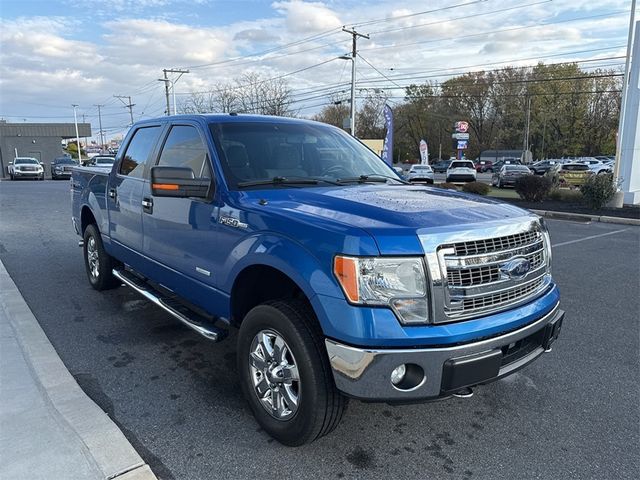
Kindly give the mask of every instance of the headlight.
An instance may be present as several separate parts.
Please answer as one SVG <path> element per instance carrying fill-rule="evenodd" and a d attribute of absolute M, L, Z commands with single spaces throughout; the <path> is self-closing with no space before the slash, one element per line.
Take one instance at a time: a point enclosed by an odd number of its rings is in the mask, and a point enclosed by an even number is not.
<path fill-rule="evenodd" d="M 334 263 L 334 273 L 348 300 L 353 304 L 389 306 L 395 311 L 402 324 L 423 324 L 428 322 L 428 310 L 426 284 L 426 276 L 422 257 L 358 257 L 336 256 Z"/>
<path fill-rule="evenodd" d="M 547 271 L 551 274 L 552 255 L 552 251 L 550 237 L 547 225 L 543 217 L 539 217 L 539 223 L 541 228 L 545 250 L 545 254 L 547 259 Z"/>

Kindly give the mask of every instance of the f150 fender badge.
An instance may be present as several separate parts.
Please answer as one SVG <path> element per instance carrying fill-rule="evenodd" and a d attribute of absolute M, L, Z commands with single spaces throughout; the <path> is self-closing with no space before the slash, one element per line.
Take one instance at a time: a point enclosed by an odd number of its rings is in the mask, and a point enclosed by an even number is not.
<path fill-rule="evenodd" d="M 224 225 L 236 228 L 240 228 L 244 229 L 248 228 L 248 224 L 241 222 L 237 219 L 232 217 L 224 216 L 220 216 L 219 219 L 219 223 L 223 224 Z"/>
<path fill-rule="evenodd" d="M 518 279 L 522 278 L 530 271 L 531 267 L 530 261 L 524 258 L 516 258 L 500 266 L 501 273 L 513 279 Z"/>

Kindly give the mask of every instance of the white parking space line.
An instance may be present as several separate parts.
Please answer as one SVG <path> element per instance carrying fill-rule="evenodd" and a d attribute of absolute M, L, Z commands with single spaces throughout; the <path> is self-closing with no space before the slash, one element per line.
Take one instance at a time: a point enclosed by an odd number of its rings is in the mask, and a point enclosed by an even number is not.
<path fill-rule="evenodd" d="M 555 244 L 552 245 L 552 248 L 567 245 L 584 241 L 602 237 L 619 233 L 629 230 L 627 227 L 626 229 L 622 229 L 614 231 L 604 233 L 596 235 L 589 236 L 578 239 L 568 241 Z"/>

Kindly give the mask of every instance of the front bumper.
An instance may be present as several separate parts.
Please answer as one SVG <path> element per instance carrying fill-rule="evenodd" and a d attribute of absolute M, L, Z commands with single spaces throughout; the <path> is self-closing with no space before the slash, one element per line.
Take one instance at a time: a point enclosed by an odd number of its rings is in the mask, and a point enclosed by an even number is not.
<path fill-rule="evenodd" d="M 510 374 L 530 363 L 547 350 L 559 335 L 565 312 L 556 307 L 541 318 L 526 326 L 499 336 L 454 346 L 419 349 L 370 349 L 347 346 L 329 339 L 325 342 L 336 385 L 345 395 L 364 400 L 394 402 L 409 402 L 446 397 L 464 388 L 493 381 Z M 391 372 L 401 364 L 414 365 L 413 372 L 419 372 L 415 386 L 405 389 L 398 388 L 391 383 Z"/>
<path fill-rule="evenodd" d="M 18 178 L 39 178 L 43 176 L 44 172 L 40 171 L 41 172 L 35 171 L 14 171 L 13 173 L 14 177 Z"/>

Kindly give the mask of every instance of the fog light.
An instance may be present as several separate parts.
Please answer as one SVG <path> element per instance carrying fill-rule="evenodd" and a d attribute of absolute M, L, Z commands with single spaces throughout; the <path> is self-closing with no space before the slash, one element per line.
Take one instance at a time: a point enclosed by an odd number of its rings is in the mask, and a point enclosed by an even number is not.
<path fill-rule="evenodd" d="M 397 386 L 397 385 L 401 383 L 405 376 L 406 372 L 406 368 L 405 364 L 402 364 L 394 369 L 391 374 L 391 380 L 392 384 Z"/>

